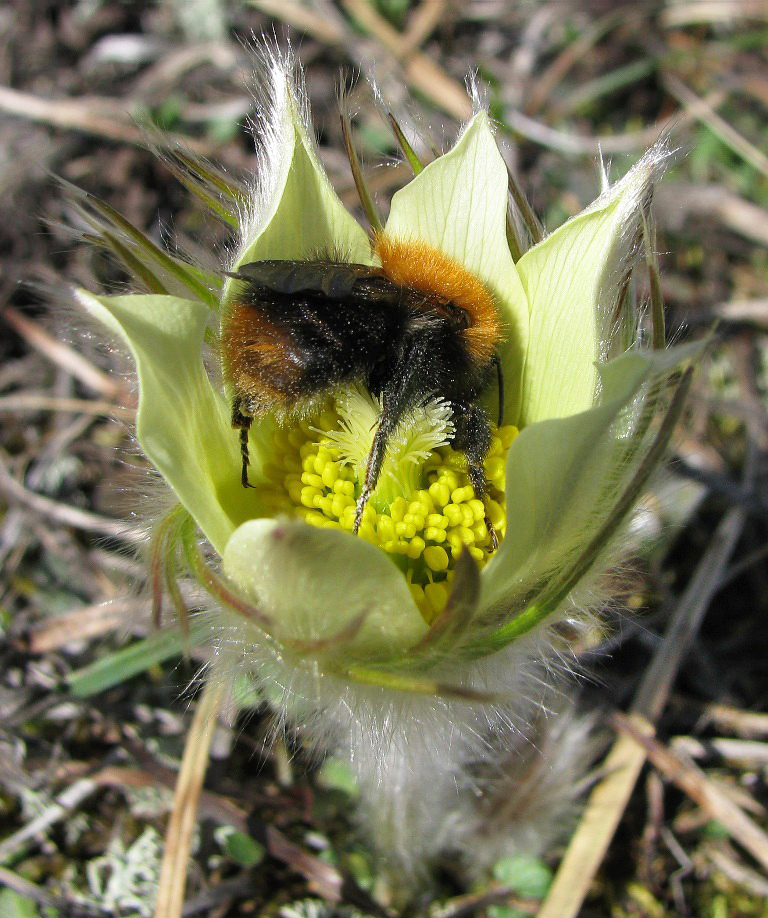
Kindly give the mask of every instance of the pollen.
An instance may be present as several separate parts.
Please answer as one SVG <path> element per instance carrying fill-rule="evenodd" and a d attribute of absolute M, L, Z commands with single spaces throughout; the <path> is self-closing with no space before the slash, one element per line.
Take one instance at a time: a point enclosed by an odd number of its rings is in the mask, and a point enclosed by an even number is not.
<path fill-rule="evenodd" d="M 518 432 L 512 425 L 492 430 L 492 440 L 485 463 L 488 493 L 484 502 L 475 498 L 467 473 L 466 458 L 447 444 L 452 430 L 443 402 L 416 412 L 392 440 L 379 486 L 364 511 L 358 535 L 388 554 L 403 573 L 415 603 L 428 624 L 442 612 L 448 600 L 456 562 L 461 553 L 467 550 L 482 568 L 494 554 L 485 518 L 487 513 L 501 541 L 506 527 L 504 483 L 506 453 Z M 299 517 L 311 526 L 353 532 L 355 513 L 371 437 L 375 431 L 377 403 L 361 391 L 339 397 L 336 403 L 311 419 L 278 429 L 272 437 L 272 455 L 265 469 L 267 480 L 260 486 L 279 498 L 275 510 Z"/>

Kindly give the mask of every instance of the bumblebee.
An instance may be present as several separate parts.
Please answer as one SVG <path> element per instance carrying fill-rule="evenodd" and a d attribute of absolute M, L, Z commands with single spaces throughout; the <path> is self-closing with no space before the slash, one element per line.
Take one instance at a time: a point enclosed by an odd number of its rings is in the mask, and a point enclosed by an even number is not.
<path fill-rule="evenodd" d="M 354 531 L 358 531 L 366 503 L 375 490 L 389 440 L 405 415 L 434 398 L 446 399 L 452 406 L 454 431 L 450 445 L 467 456 L 469 478 L 476 496 L 482 501 L 488 489 L 483 468 L 491 437 L 488 416 L 477 400 L 497 372 L 499 380 L 499 424 L 503 408 L 500 364 L 497 353 L 502 328 L 494 301 L 488 289 L 464 267 L 426 244 L 395 239 L 382 234 L 374 238 L 373 250 L 382 267 L 325 260 L 289 261 L 267 260 L 242 265 L 231 276 L 241 283 L 227 306 L 222 322 L 221 353 L 225 382 L 232 393 L 232 427 L 240 430 L 242 487 L 248 487 L 249 431 L 253 418 L 272 412 L 288 417 L 346 385 L 360 383 L 382 402 L 382 410 L 367 462 L 365 478 L 357 503 Z M 499 544 L 486 513 L 486 520 L 494 548 Z"/>

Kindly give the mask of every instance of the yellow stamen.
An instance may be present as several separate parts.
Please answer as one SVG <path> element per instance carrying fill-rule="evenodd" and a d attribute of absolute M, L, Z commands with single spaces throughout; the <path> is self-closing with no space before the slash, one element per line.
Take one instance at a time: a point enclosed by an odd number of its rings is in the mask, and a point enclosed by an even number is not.
<path fill-rule="evenodd" d="M 466 549 L 481 566 L 494 555 L 485 517 L 487 512 L 500 541 L 505 534 L 504 470 L 507 450 L 519 432 L 512 426 L 494 429 L 485 468 L 489 491 L 484 502 L 477 499 L 468 479 L 466 459 L 445 443 L 453 428 L 441 402 L 412 418 L 389 449 L 383 474 L 364 512 L 358 536 L 388 553 L 404 574 L 415 603 L 428 623 L 434 620 L 447 603 L 457 557 Z M 362 408 L 356 396 L 345 395 L 338 403 L 338 412 L 327 410 L 311 421 L 278 430 L 273 437 L 273 456 L 265 468 L 268 479 L 261 487 L 284 495 L 283 508 L 314 526 L 353 532 L 356 503 L 377 418 L 377 407 L 367 395 L 356 394 L 369 404 Z"/>

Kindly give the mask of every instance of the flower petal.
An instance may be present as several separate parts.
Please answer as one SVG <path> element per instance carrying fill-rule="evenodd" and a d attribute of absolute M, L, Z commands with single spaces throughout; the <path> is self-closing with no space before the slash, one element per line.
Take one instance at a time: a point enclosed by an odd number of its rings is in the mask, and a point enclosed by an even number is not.
<path fill-rule="evenodd" d="M 294 85 L 290 61 L 275 57 L 268 61 L 267 79 L 256 102 L 261 113 L 255 132 L 264 146 L 260 151 L 258 184 L 241 229 L 241 241 L 232 267 L 253 261 L 271 259 L 300 260 L 326 253 L 358 263 L 371 263 L 371 246 L 367 235 L 340 201 L 318 159 L 311 137 L 311 131 L 300 107 L 299 100 L 302 90 Z"/>
<path fill-rule="evenodd" d="M 549 418 L 564 417 L 586 410 L 594 403 L 600 378 L 596 363 L 607 358 L 614 317 L 613 312 L 626 258 L 634 240 L 650 185 L 666 154 L 662 147 L 655 147 L 620 181 L 583 212 L 570 220 L 523 256 L 517 265 L 530 305 L 530 334 L 523 378 L 521 427 Z"/>
<path fill-rule="evenodd" d="M 276 632 L 273 636 L 287 645 L 323 645 L 322 657 L 348 665 L 364 662 L 386 661 L 416 643 L 427 631 L 427 626 L 415 606 L 403 576 L 383 552 L 365 542 L 338 531 L 315 529 L 303 523 L 262 519 L 246 522 L 235 531 L 226 546 L 223 557 L 223 571 L 242 594 L 275 622 Z"/>
<path fill-rule="evenodd" d="M 508 603 L 512 594 L 519 596 L 539 586 L 556 572 L 564 570 L 575 554 L 584 547 L 609 512 L 620 486 L 635 465 L 626 459 L 645 431 L 642 410 L 643 399 L 635 398 L 646 383 L 659 383 L 682 361 L 691 357 L 697 350 L 688 346 L 664 351 L 629 353 L 600 368 L 603 395 L 598 406 L 570 417 L 546 420 L 523 429 L 510 448 L 506 470 L 507 534 L 496 556 L 483 573 L 483 606 L 494 605 L 503 594 Z"/>
<path fill-rule="evenodd" d="M 425 242 L 464 265 L 489 288 L 495 297 L 507 332 L 501 351 L 505 380 L 506 423 L 516 422 L 520 401 L 520 372 L 528 336 L 528 304 L 506 241 L 506 220 L 508 193 L 508 175 L 485 112 L 481 112 L 472 119 L 452 150 L 432 162 L 407 185 L 393 196 L 386 232 L 390 236 Z"/>
<path fill-rule="evenodd" d="M 243 519 L 237 439 L 229 424 L 229 411 L 223 398 L 210 384 L 201 356 L 204 333 L 211 313 L 204 303 L 163 295 L 134 295 L 100 298 L 80 289 L 75 295 L 86 310 L 126 343 L 136 362 L 140 388 L 137 435 L 145 454 L 163 476 L 214 547 L 221 552 L 233 530 Z"/>

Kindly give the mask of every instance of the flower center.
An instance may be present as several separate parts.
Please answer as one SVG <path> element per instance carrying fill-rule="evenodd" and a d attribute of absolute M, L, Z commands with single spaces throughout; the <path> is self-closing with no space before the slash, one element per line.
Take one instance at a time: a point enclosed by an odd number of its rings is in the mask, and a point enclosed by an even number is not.
<path fill-rule="evenodd" d="M 485 522 L 486 511 L 501 541 L 506 527 L 504 484 L 506 452 L 518 433 L 514 426 L 492 427 L 492 441 L 484 464 L 488 490 L 485 503 L 475 497 L 468 478 L 466 458 L 447 444 L 453 432 L 450 404 L 437 398 L 405 419 L 389 442 L 387 455 L 374 493 L 365 509 L 358 535 L 388 553 L 403 571 L 415 602 L 428 624 L 445 608 L 457 558 L 466 549 L 482 567 L 492 556 L 491 538 Z M 382 406 L 363 389 L 353 389 L 337 397 L 335 404 L 311 419 L 277 430 L 273 437 L 273 455 L 265 471 L 269 480 L 261 485 L 285 495 L 283 510 L 299 515 L 309 525 L 353 531 L 356 505 Z"/>

